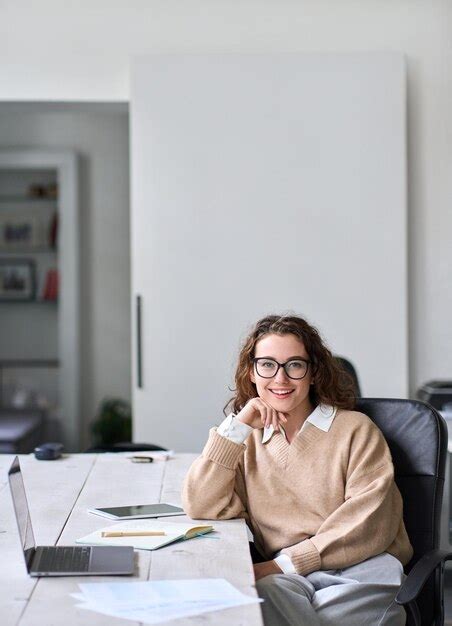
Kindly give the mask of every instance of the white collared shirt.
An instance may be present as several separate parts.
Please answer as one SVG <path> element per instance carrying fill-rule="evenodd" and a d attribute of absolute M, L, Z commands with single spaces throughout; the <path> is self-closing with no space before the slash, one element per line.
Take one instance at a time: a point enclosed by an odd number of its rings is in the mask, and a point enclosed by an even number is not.
<path fill-rule="evenodd" d="M 238 444 L 242 444 L 254 429 L 240 421 L 235 419 L 236 415 L 233 413 L 226 417 L 217 429 L 217 433 L 228 438 Z M 307 421 L 327 433 L 337 413 L 337 409 L 328 405 L 318 405 L 305 421 L 302 426 L 299 432 L 301 432 L 305 426 Z M 262 443 L 265 444 L 270 440 L 274 433 L 274 428 L 272 426 L 263 429 Z M 282 433 L 286 436 L 283 428 L 281 424 L 280 428 Z"/>
<path fill-rule="evenodd" d="M 238 444 L 243 444 L 247 438 L 254 429 L 246 424 L 236 419 L 236 415 L 233 413 L 226 417 L 217 429 L 217 433 L 225 437 Z M 337 412 L 337 408 L 327 405 L 319 404 L 308 417 L 303 424 L 299 432 L 303 430 L 307 422 L 312 424 L 325 432 L 328 432 L 335 417 Z M 280 552 L 274 560 L 285 574 L 294 574 L 296 571 L 289 556 Z M 273 426 L 263 429 L 262 444 L 266 444 L 272 437 L 275 432 Z M 280 429 L 284 437 L 287 439 L 285 432 L 281 424 Z"/>

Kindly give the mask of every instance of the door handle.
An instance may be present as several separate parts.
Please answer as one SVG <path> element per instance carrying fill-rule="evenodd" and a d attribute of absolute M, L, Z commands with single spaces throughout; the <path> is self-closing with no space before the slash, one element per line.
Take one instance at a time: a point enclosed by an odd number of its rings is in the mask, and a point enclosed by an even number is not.
<path fill-rule="evenodd" d="M 143 388 L 142 373 L 142 298 L 139 294 L 136 297 L 136 336 L 137 342 L 136 346 L 137 364 L 137 385 L 139 389 Z"/>

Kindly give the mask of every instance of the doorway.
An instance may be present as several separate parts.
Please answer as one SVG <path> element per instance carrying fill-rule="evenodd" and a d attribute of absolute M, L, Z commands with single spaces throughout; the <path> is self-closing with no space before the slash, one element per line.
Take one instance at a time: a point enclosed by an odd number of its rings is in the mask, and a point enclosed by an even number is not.
<path fill-rule="evenodd" d="M 30 269 L 34 278 L 33 299 L 21 302 L 0 302 L 0 318 L 10 320 L 0 326 L 0 360 L 12 366 L 1 369 L 2 406 L 23 410 L 35 408 L 44 409 L 45 417 L 41 436 L 42 440 L 63 441 L 69 451 L 80 451 L 91 445 L 90 427 L 100 402 L 104 397 L 117 397 L 130 401 L 130 350 L 129 131 L 128 106 L 122 103 L 17 103 L 0 103 L 0 151 L 5 152 L 29 151 L 50 153 L 73 152 L 78 165 L 76 185 L 78 233 L 71 232 L 69 246 L 75 246 L 75 266 L 65 269 L 69 280 L 78 280 L 76 301 L 70 302 L 64 314 L 47 271 L 54 270 L 61 279 L 61 264 L 67 256 L 67 250 L 49 239 L 53 220 L 62 199 L 45 197 L 48 190 L 58 197 L 58 182 L 55 169 L 22 177 L 21 199 L 28 202 L 0 203 L 0 217 L 7 215 L 28 217 L 28 239 L 14 250 L 6 250 L 7 242 L 0 243 L 0 260 L 19 259 L 26 262 L 15 270 L 31 280 Z M 68 337 L 61 327 L 70 316 L 75 320 L 73 340 L 77 336 L 71 356 L 64 359 L 67 374 L 78 384 L 65 386 L 62 376 L 62 338 Z M 62 232 L 68 216 L 58 214 L 56 231 Z M 20 218 L 15 231 L 8 229 L 11 236 L 20 236 Z M 31 203 L 28 194 L 43 194 Z M 41 227 L 42 240 L 37 234 Z M 22 293 L 24 299 L 32 294 Z M 42 219 L 36 219 L 40 210 Z"/>

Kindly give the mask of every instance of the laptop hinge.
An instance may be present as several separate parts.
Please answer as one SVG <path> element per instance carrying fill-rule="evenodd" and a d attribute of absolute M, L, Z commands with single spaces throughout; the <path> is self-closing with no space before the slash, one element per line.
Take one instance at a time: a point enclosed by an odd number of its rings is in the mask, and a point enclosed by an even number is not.
<path fill-rule="evenodd" d="M 24 556 L 26 564 L 27 570 L 29 573 L 31 570 L 33 561 L 35 558 L 37 550 L 33 547 L 31 547 L 31 548 L 25 549 L 24 552 Z"/>

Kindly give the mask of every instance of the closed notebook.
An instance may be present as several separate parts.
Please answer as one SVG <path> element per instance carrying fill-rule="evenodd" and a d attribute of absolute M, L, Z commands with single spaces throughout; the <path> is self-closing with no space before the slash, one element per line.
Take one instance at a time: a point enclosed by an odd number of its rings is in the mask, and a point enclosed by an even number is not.
<path fill-rule="evenodd" d="M 213 526 L 209 525 L 197 525 L 166 522 L 157 522 L 154 520 L 130 520 L 117 523 L 100 529 L 75 541 L 79 544 L 100 545 L 123 546 L 132 546 L 137 549 L 154 550 L 175 542 L 191 539 L 213 531 Z M 163 531 L 166 535 L 154 536 L 102 537 L 102 532 L 120 532 L 123 531 Z"/>

